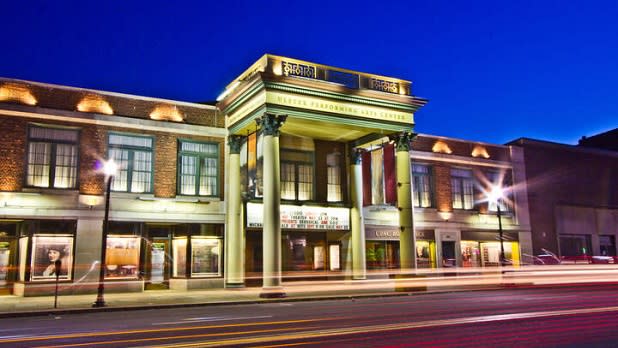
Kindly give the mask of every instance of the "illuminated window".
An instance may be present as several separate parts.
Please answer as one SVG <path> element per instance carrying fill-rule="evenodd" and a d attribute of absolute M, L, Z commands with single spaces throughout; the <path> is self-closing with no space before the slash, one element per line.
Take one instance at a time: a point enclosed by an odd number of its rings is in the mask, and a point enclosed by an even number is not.
<path fill-rule="evenodd" d="M 27 186 L 41 187 L 66 188 L 75 188 L 77 180 L 78 148 L 77 144 L 79 135 L 78 131 L 74 129 L 50 128 L 35 126 L 30 126 L 29 131 L 28 158 L 26 181 Z"/>
<path fill-rule="evenodd" d="M 221 239 L 208 237 L 191 237 L 191 255 L 192 253 L 191 262 L 191 274 L 193 277 L 198 276 L 216 276 L 221 275 Z"/>
<path fill-rule="evenodd" d="M 179 148 L 179 191 L 181 195 L 217 196 L 218 192 L 218 178 L 219 146 L 215 143 L 199 143 L 195 142 L 181 141 Z"/>
<path fill-rule="evenodd" d="M 471 170 L 455 168 L 451 170 L 452 205 L 454 209 L 461 209 L 470 210 L 474 208 L 474 182 L 473 175 Z"/>
<path fill-rule="evenodd" d="M 429 166 L 420 164 L 412 164 L 413 182 L 413 191 L 414 207 L 433 207 L 432 190 L 431 169 Z"/>
<path fill-rule="evenodd" d="M 313 184 L 314 178 L 313 167 L 313 153 L 311 152 L 283 149 L 281 151 L 281 165 L 280 169 L 281 181 L 281 199 L 288 200 L 306 201 L 313 199 Z"/>
<path fill-rule="evenodd" d="M 109 135 L 109 158 L 114 160 L 119 165 L 119 173 L 113 178 L 112 185 L 112 191 L 140 193 L 152 192 L 153 158 L 153 139 L 150 137 L 113 133 Z"/>
<path fill-rule="evenodd" d="M 338 202 L 342 201 L 341 178 L 341 154 L 337 152 L 328 154 L 326 159 L 327 163 L 327 202 Z"/>

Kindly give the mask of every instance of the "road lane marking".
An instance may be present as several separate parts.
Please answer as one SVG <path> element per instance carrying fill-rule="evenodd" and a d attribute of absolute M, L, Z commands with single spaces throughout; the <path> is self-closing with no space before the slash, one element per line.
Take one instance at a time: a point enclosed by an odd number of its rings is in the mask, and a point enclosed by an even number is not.
<path fill-rule="evenodd" d="M 189 327 L 168 328 L 146 329 L 136 330 L 114 331 L 107 332 L 77 333 L 61 335 L 45 335 L 33 337 L 27 337 L 19 339 L 1 339 L 0 343 L 8 343 L 32 341 L 42 341 L 56 339 L 65 339 L 91 337 L 103 337 L 119 335 L 142 334 L 149 333 L 174 332 L 207 329 L 242 327 L 262 325 L 300 324 L 322 321 L 344 320 L 350 317 L 335 317 L 333 318 L 303 319 L 279 321 L 230 324 L 213 325 Z"/>

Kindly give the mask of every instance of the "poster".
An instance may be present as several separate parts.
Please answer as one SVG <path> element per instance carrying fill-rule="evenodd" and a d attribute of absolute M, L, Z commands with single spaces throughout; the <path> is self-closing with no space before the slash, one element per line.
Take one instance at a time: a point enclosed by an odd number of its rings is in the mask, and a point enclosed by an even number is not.
<path fill-rule="evenodd" d="M 57 276 L 55 265 L 55 260 L 60 260 L 61 263 L 58 275 L 59 280 L 70 280 L 72 272 L 73 236 L 43 235 L 34 235 L 32 238 L 32 255 L 31 280 L 55 280 Z"/>

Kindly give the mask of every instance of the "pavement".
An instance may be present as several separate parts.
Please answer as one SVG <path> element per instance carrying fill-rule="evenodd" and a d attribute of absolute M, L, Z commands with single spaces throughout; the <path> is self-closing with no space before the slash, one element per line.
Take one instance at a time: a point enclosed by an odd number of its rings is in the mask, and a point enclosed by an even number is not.
<path fill-rule="evenodd" d="M 274 298 L 260 297 L 266 292 L 260 287 L 193 290 L 147 290 L 142 292 L 104 293 L 105 307 L 93 307 L 97 293 L 70 295 L 25 297 L 12 295 L 0 295 L 0 318 L 76 313 L 198 306 L 241 304 L 292 301 L 339 299 L 386 296 L 406 296 L 442 292 L 501 289 L 505 288 L 573 284 L 593 283 L 601 281 L 618 283 L 618 267 L 614 266 L 609 269 L 596 269 L 592 274 L 590 267 L 579 270 L 560 270 L 556 268 L 525 270 L 500 271 L 432 273 L 413 277 L 403 276 L 374 277 L 373 279 L 359 280 L 297 281 L 283 282 L 284 297 Z"/>

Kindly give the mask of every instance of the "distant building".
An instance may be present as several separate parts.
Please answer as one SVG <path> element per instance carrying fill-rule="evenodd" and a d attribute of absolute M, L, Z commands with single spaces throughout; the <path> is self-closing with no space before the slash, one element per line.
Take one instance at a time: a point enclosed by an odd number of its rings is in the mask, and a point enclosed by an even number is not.
<path fill-rule="evenodd" d="M 617 256 L 616 240 L 618 236 L 618 151 L 606 150 L 616 148 L 616 138 L 617 130 L 580 140 L 580 145 L 574 146 L 524 138 L 513 141 L 509 145 L 522 147 L 526 171 L 528 196 L 534 253 L 541 254 L 546 250 L 559 255 L 567 260 L 589 261 L 592 256 Z"/>
<path fill-rule="evenodd" d="M 55 278 L 54 260 L 61 259 L 59 275 L 61 293 L 90 293 L 96 290 L 100 265 L 107 180 L 100 167 L 110 158 L 121 167 L 111 182 L 109 224 L 104 260 L 105 291 L 139 291 L 162 288 L 182 289 L 263 285 L 265 297 L 283 295 L 283 281 L 334 277 L 364 280 L 375 272 L 414 272 L 426 268 L 499 266 L 502 247 L 508 264 L 521 265 L 532 252 L 523 156 L 520 146 L 503 146 L 414 133 L 414 113 L 428 102 L 412 94 L 410 81 L 342 69 L 279 56 L 265 55 L 226 87 L 215 106 L 0 78 L 0 119 L 2 143 L 0 169 L 0 292 L 27 296 L 52 293 Z M 488 202 L 488 194 L 494 184 L 504 188 L 505 195 L 496 202 Z"/>

